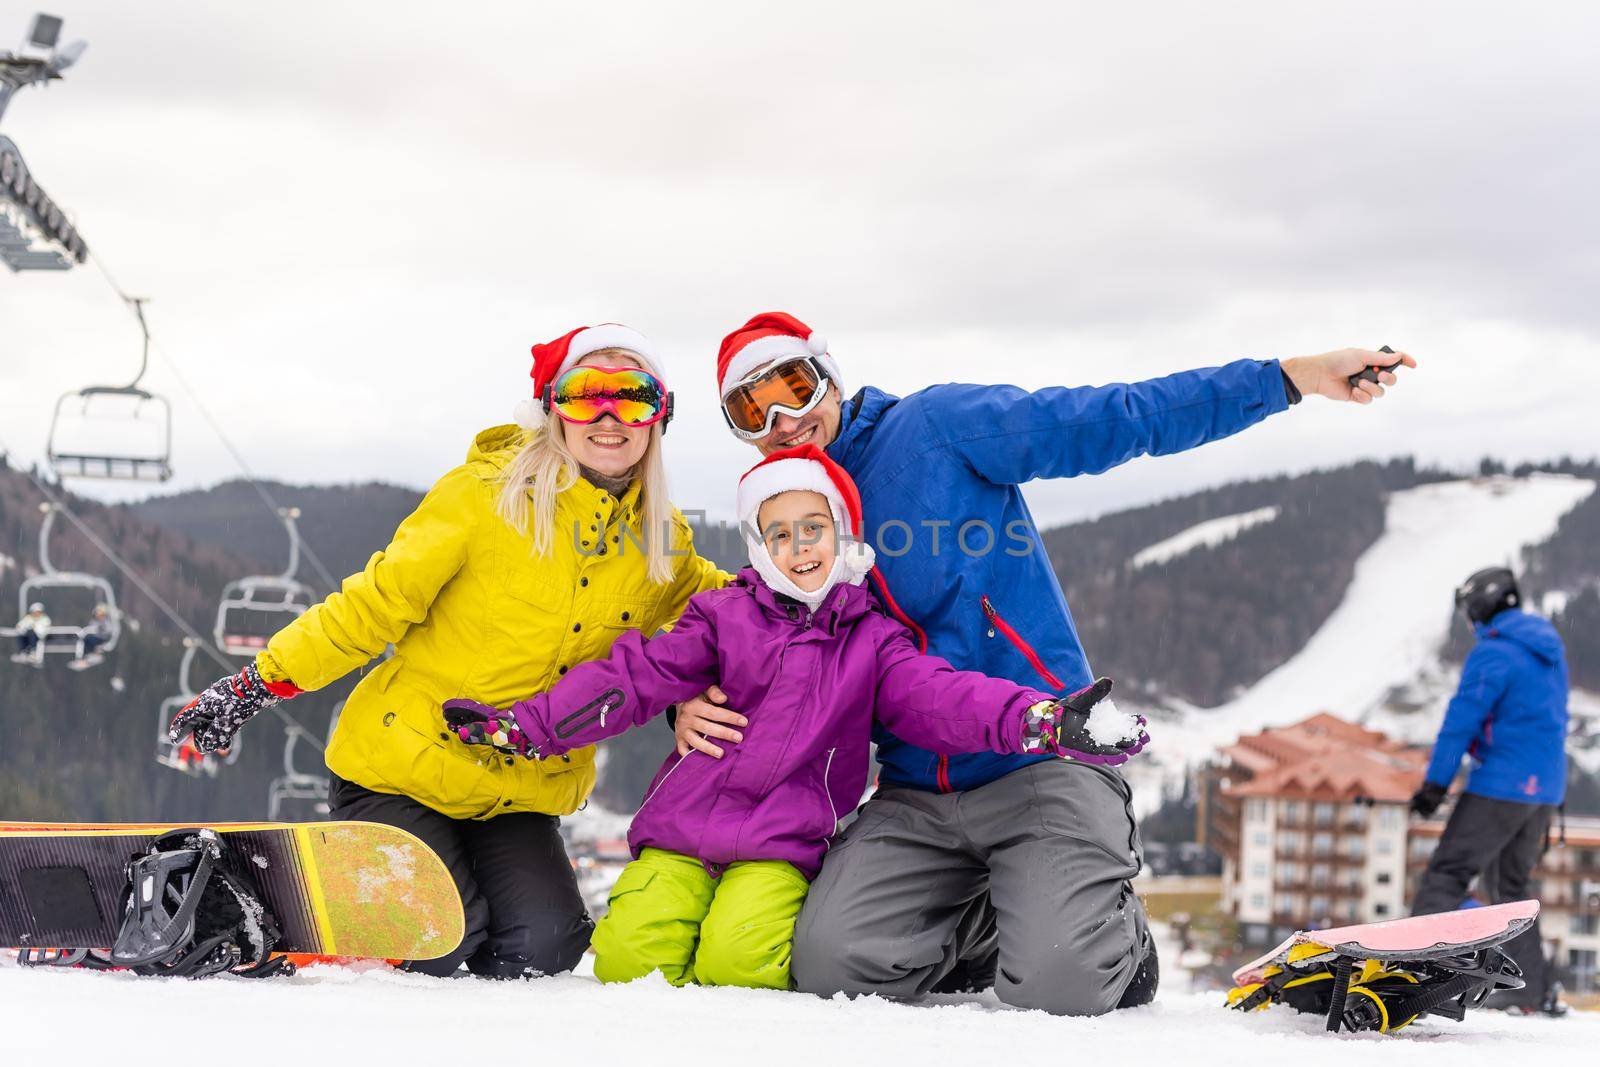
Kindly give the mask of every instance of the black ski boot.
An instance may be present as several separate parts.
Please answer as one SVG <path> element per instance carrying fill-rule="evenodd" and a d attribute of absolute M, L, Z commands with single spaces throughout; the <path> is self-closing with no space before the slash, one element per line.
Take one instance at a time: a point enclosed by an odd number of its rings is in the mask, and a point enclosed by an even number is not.
<path fill-rule="evenodd" d="M 111 966 L 131 969 L 140 974 L 200 977 L 225 972 L 253 978 L 293 972 L 292 963 L 270 953 L 280 937 L 280 928 L 261 900 L 246 865 L 220 836 L 208 829 L 180 829 L 163 834 L 143 853 L 129 859 L 122 924 L 107 962 Z"/>

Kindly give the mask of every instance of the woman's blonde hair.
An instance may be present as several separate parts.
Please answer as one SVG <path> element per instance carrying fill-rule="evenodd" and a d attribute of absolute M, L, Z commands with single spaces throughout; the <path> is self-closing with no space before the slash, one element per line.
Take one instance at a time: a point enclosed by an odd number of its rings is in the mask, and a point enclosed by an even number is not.
<path fill-rule="evenodd" d="M 549 556 L 553 544 L 557 498 L 581 478 L 580 466 L 566 444 L 559 417 L 551 415 L 542 429 L 537 429 L 503 472 L 496 510 L 500 517 L 517 532 L 531 534 L 535 556 Z M 641 531 L 624 530 L 616 550 L 627 551 L 625 542 L 643 540 L 649 578 L 660 585 L 671 581 L 676 568 L 673 556 L 674 510 L 668 496 L 661 442 L 663 423 L 652 425 L 645 453 L 631 474 L 640 484 Z M 630 351 L 604 350 L 591 355 L 619 355 L 637 360 Z"/>

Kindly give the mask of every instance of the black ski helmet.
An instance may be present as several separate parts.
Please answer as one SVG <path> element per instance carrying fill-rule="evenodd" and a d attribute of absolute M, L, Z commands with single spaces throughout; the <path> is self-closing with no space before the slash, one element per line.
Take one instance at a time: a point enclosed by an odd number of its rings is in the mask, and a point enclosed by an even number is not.
<path fill-rule="evenodd" d="M 1512 571 L 1504 567 L 1491 567 L 1479 571 L 1470 576 L 1455 592 L 1455 606 L 1463 610 L 1472 623 L 1485 623 L 1503 610 L 1519 606 L 1521 599 L 1515 576 Z"/>

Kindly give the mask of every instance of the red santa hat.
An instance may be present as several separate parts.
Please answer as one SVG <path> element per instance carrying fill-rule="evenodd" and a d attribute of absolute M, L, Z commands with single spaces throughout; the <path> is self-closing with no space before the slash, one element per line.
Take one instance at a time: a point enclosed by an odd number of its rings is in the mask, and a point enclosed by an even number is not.
<path fill-rule="evenodd" d="M 534 360 L 531 375 L 533 382 L 533 395 L 530 399 L 519 402 L 514 413 L 515 422 L 531 431 L 541 428 L 548 418 L 541 401 L 545 390 L 586 355 L 606 349 L 623 349 L 636 356 L 648 372 L 665 381 L 659 354 L 654 345 L 640 333 L 626 326 L 611 323 L 578 328 L 552 341 L 532 346 L 531 351 Z"/>
<path fill-rule="evenodd" d="M 724 397 L 745 378 L 762 366 L 788 359 L 807 356 L 813 357 L 833 382 L 843 391 L 842 381 L 837 364 L 829 353 L 826 339 L 792 316 L 782 312 L 759 313 L 725 338 L 720 346 L 717 363 L 719 398 Z"/>
<path fill-rule="evenodd" d="M 859 490 L 848 473 L 817 446 L 808 444 L 772 453 L 761 460 L 742 477 L 737 490 L 736 505 L 741 530 L 754 568 L 770 586 L 815 608 L 838 581 L 858 586 L 870 575 L 882 601 L 892 614 L 912 631 L 921 649 L 927 650 L 924 632 L 900 610 L 875 562 L 875 552 L 865 539 L 863 512 Z M 759 509 L 765 501 L 786 491 L 811 490 L 827 499 L 841 538 L 834 572 L 819 590 L 808 594 L 798 589 L 773 563 L 762 538 L 759 523 Z"/>

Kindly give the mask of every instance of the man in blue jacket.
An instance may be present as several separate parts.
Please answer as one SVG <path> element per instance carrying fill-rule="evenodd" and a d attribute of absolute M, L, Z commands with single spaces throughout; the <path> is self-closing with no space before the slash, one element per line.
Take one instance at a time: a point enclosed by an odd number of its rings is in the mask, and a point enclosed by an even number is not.
<path fill-rule="evenodd" d="M 1431 817 L 1442 802 L 1464 756 L 1472 757 L 1472 769 L 1417 890 L 1412 914 L 1426 914 L 1459 909 L 1475 876 L 1482 878 L 1480 887 L 1494 904 L 1529 898 L 1531 874 L 1544 849 L 1552 812 L 1565 798 L 1568 673 L 1561 639 L 1548 620 L 1522 612 L 1515 576 L 1505 568 L 1488 568 L 1473 575 L 1457 590 L 1456 603 L 1474 626 L 1478 641 L 1464 663 L 1459 686 L 1447 709 L 1422 786 L 1411 800 L 1412 809 L 1423 818 Z M 1507 947 L 1527 980 L 1523 990 L 1497 995 L 1495 1005 L 1514 1009 L 1561 1011 L 1549 989 L 1538 922 Z"/>
<path fill-rule="evenodd" d="M 1370 404 L 1395 377 L 1386 370 L 1352 386 L 1350 377 L 1370 367 L 1416 366 L 1409 356 L 1352 349 L 1279 362 L 1247 360 L 1133 384 L 1037 390 L 991 385 L 937 385 L 900 399 L 869 386 L 845 401 L 842 376 L 823 339 L 791 315 L 758 315 L 724 340 L 718 360 L 720 399 L 729 429 L 764 452 L 815 442 L 848 471 L 861 490 L 869 539 L 893 598 L 926 635 L 928 651 L 962 668 L 1068 693 L 1094 680 L 1061 589 L 1019 488 L 1030 480 L 1101 472 L 1140 455 L 1177 453 L 1232 434 L 1313 394 Z M 978 754 L 944 757 L 910 745 L 876 727 L 881 787 L 829 853 L 798 922 L 792 966 L 797 986 L 812 993 L 874 993 L 903 997 L 993 984 L 1000 1000 L 1062 1014 L 1089 1015 L 1150 1001 L 1156 986 L 1156 957 L 1142 906 L 1128 883 L 1142 864 L 1128 786 L 1114 770 L 1049 757 Z M 716 739 L 737 743 L 743 717 L 698 699 L 684 704 L 676 725 L 679 746 L 722 758 Z"/>

